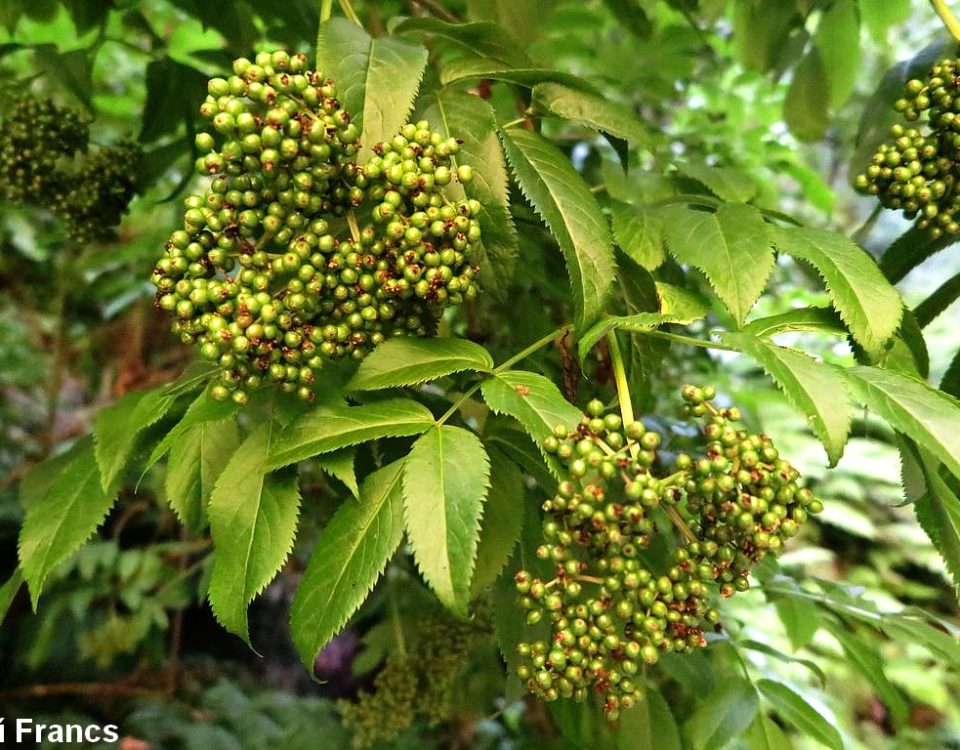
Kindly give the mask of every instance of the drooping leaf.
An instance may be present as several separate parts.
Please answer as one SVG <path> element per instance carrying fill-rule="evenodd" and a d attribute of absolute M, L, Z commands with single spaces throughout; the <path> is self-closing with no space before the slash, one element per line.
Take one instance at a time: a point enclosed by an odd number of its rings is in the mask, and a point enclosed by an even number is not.
<path fill-rule="evenodd" d="M 175 134 L 184 123 L 192 121 L 207 92 L 207 76 L 196 69 L 167 57 L 149 62 L 146 68 L 146 97 L 139 140 L 144 143 L 152 143 L 167 135 Z"/>
<path fill-rule="evenodd" d="M 215 485 L 207 509 L 214 546 L 214 560 L 208 595 L 215 616 L 225 628 L 249 643 L 247 606 L 274 578 L 292 549 L 299 515 L 300 499 L 297 474 L 292 469 L 268 475 L 265 465 L 276 427 L 271 421 L 257 427 L 231 456 Z"/>
<path fill-rule="evenodd" d="M 847 393 L 843 376 L 838 369 L 817 361 L 802 352 L 777 345 L 743 333 L 728 333 L 723 336 L 723 340 L 756 361 L 776 383 L 792 405 L 805 414 L 815 435 L 823 443 L 832 467 L 839 461 L 849 434 L 852 416 L 852 408 Z"/>
<path fill-rule="evenodd" d="M 960 592 L 960 494 L 957 480 L 948 476 L 943 476 L 938 462 L 925 450 L 921 448 L 916 457 L 923 481 L 923 492 L 918 496 L 914 495 L 908 485 L 908 499 L 913 500 L 914 511 L 919 523 L 942 557 L 956 589 Z"/>
<path fill-rule="evenodd" d="M 775 67 L 795 25 L 803 21 L 799 11 L 793 4 L 785 7 L 780 0 L 736 0 L 734 7 L 733 20 L 734 27 L 733 40 L 739 61 L 748 69 L 766 73 Z"/>
<path fill-rule="evenodd" d="M 317 43 L 318 69 L 337 83 L 338 97 L 361 131 L 361 147 L 359 157 L 361 161 L 370 155 L 375 145 L 393 137 L 406 122 L 418 90 L 426 66 L 427 52 L 425 48 L 397 38 L 388 36 L 372 38 L 359 26 L 343 18 L 333 18 L 320 25 Z"/>
<path fill-rule="evenodd" d="M 742 324 L 747 314 L 761 294 L 774 265 L 774 257 L 767 225 L 758 210 L 747 205 L 724 204 L 714 214 L 673 205 L 664 211 L 662 220 L 668 249 L 679 262 L 695 266 L 704 272 L 718 296 L 738 322 Z"/>
<path fill-rule="evenodd" d="M 798 139 L 806 141 L 815 141 L 823 137 L 829 122 L 829 109 L 830 99 L 829 76 L 820 49 L 814 45 L 804 56 L 794 70 L 791 83 L 786 94 L 784 109 L 784 117 L 791 131 Z"/>
<path fill-rule="evenodd" d="M 960 423 L 960 402 L 919 379 L 891 371 L 867 366 L 860 366 L 843 370 L 853 398 L 886 420 L 893 428 L 906 435 L 939 459 L 956 476 L 960 476 L 960 444 L 957 440 L 957 427 Z"/>
<path fill-rule="evenodd" d="M 755 684 L 762 696 L 781 717 L 795 726 L 803 736 L 809 737 L 834 750 L 844 750 L 844 744 L 838 729 L 817 709 L 812 706 L 799 694 L 784 684 L 768 679 L 761 679 Z"/>
<path fill-rule="evenodd" d="M 197 531 L 204 525 L 206 517 L 206 506 L 217 480 L 231 457 L 239 445 L 239 437 L 235 423 L 231 419 L 219 422 L 200 422 L 187 429 L 171 448 L 167 469 L 165 489 L 168 502 L 182 523 L 189 529 Z"/>
<path fill-rule="evenodd" d="M 5 583 L 0 588 L 0 626 L 5 619 L 9 609 L 24 583 L 24 578 L 20 567 L 17 567 Z"/>
<path fill-rule="evenodd" d="M 490 487 L 484 508 L 471 589 L 473 597 L 489 588 L 500 574 L 512 554 L 522 532 L 524 517 L 524 494 L 523 477 L 517 465 L 497 449 L 487 450 L 490 462 Z"/>
<path fill-rule="evenodd" d="M 491 356 L 483 347 L 468 340 L 451 338 L 416 338 L 403 336 L 390 339 L 380 345 L 364 359 L 348 386 L 351 391 L 377 390 L 418 384 L 466 370 L 489 372 L 494 366 Z"/>
<path fill-rule="evenodd" d="M 876 355 L 899 327 L 902 316 L 903 306 L 899 293 L 886 281 L 873 259 L 854 243 L 843 235 L 823 230 L 804 228 L 777 228 L 774 234 L 774 242 L 780 251 L 812 265 L 823 279 L 833 304 L 856 341 L 871 355 Z"/>
<path fill-rule="evenodd" d="M 958 236 L 948 232 L 935 239 L 928 230 L 919 230 L 915 227 L 910 227 L 888 247 L 880 259 L 880 268 L 885 277 L 892 283 L 898 283 L 912 270 L 941 251 L 957 243 Z"/>
<path fill-rule="evenodd" d="M 835 108 L 843 104 L 854 90 L 858 79 L 858 72 L 861 68 L 860 24 L 858 10 L 858 0 L 837 0 L 824 11 L 814 37 L 814 44 L 819 52 L 828 76 L 829 105 Z"/>
<path fill-rule="evenodd" d="M 555 82 L 544 82 L 533 87 L 533 101 L 548 112 L 569 121 L 580 123 L 592 129 L 621 138 L 638 147 L 649 148 L 653 142 L 653 138 L 647 125 L 634 113 L 624 106 L 601 95 L 572 88 L 564 84 Z"/>
<path fill-rule="evenodd" d="M 811 660 L 792 656 L 763 642 L 748 639 L 738 641 L 737 646 L 763 653 L 785 663 L 790 663 L 802 665 L 818 678 L 822 687 L 826 687 L 827 679 L 826 675 L 818 664 Z M 794 599 L 790 601 L 798 601 Z"/>
<path fill-rule="evenodd" d="M 396 461 L 368 476 L 362 484 L 359 502 L 345 501 L 322 531 L 291 604 L 291 635 L 302 660 L 312 671 L 316 655 L 341 628 L 366 598 L 403 538 L 403 507 L 401 485 L 404 461 Z"/>
<path fill-rule="evenodd" d="M 740 170 L 728 167 L 719 167 L 690 163 L 681 163 L 676 166 L 681 174 L 700 183 L 716 196 L 725 201 L 746 203 L 757 195 L 758 184 L 750 177 Z"/>
<path fill-rule="evenodd" d="M 622 24 L 632 33 L 642 40 L 646 40 L 652 32 L 653 26 L 648 15 L 638 0 L 604 0 L 604 3 L 618 22 Z"/>
<path fill-rule="evenodd" d="M 775 600 L 775 605 L 779 619 L 783 625 L 794 651 L 798 651 L 808 645 L 820 627 L 820 619 L 816 604 L 804 598 L 786 596 Z"/>
<path fill-rule="evenodd" d="M 422 435 L 414 444 L 404 464 L 403 489 L 406 529 L 418 568 L 443 605 L 462 616 L 466 614 L 475 562 L 481 521 L 490 480 L 490 465 L 485 449 L 477 436 L 468 430 L 447 425 L 440 425 Z"/>
<path fill-rule="evenodd" d="M 62 463 L 55 477 L 46 487 L 42 497 L 29 497 L 22 502 L 27 512 L 19 534 L 18 549 L 21 570 L 29 589 L 34 610 L 49 573 L 63 562 L 86 542 L 104 520 L 116 500 L 117 490 L 115 482 L 105 490 L 96 458 L 93 440 L 88 437 L 80 440 L 70 451 L 70 458 Z"/>
<path fill-rule="evenodd" d="M 477 263 L 480 267 L 479 280 L 484 291 L 499 299 L 505 298 L 513 276 L 519 251 L 517 235 L 510 209 L 507 170 L 502 147 L 495 131 L 495 114 L 492 106 L 481 98 L 451 89 L 442 89 L 436 94 L 435 105 L 425 115 L 428 120 L 436 118 L 442 133 L 461 141 L 460 152 L 455 158 L 455 163 L 470 165 L 474 172 L 473 180 L 467 183 L 457 183 L 465 197 L 479 201 L 482 210 L 477 218 L 481 230 Z M 447 191 L 452 191 L 455 186 L 451 185 Z"/>
<path fill-rule="evenodd" d="M 695 750 L 719 750 L 748 726 L 755 719 L 759 706 L 759 700 L 756 689 L 748 682 L 741 678 L 732 678 L 718 684 L 714 689 L 701 703 L 685 727 L 685 733 Z"/>
<path fill-rule="evenodd" d="M 541 216 L 556 238 L 565 258 L 573 295 L 577 329 L 584 330 L 602 313 L 615 271 L 615 264 L 610 231 L 594 195 L 563 153 L 543 136 L 518 128 L 500 131 L 508 159 L 523 193 Z"/>
<path fill-rule="evenodd" d="M 941 624 L 927 617 L 919 616 L 914 617 L 899 613 L 884 617 L 881 628 L 887 636 L 906 644 L 918 644 L 924 647 L 933 655 L 955 669 L 960 667 L 960 640 L 954 635 L 943 632 Z M 960 512 L 956 512 L 954 535 L 960 530 Z M 959 504 L 953 502 L 954 508 Z"/>
<path fill-rule="evenodd" d="M 296 420 L 274 439 L 267 465 L 268 470 L 292 464 L 311 457 L 378 438 L 417 435 L 429 429 L 434 423 L 434 417 L 427 408 L 410 399 L 392 399 L 359 406 L 324 406 L 312 410 Z"/>
<path fill-rule="evenodd" d="M 907 20 L 910 16 L 911 4 L 905 0 L 858 0 L 858 6 L 863 23 L 875 40 L 880 43 L 886 42 L 888 33 L 890 28 Z"/>
<path fill-rule="evenodd" d="M 960 296 L 960 272 L 946 281 L 913 310 L 920 328 L 924 328 L 955 302 Z"/>
<path fill-rule="evenodd" d="M 884 704 L 897 726 L 902 726 L 908 717 L 909 709 L 906 702 L 898 690 L 889 680 L 884 672 L 883 665 L 879 652 L 868 642 L 858 637 L 839 623 L 826 619 L 825 626 L 840 643 L 846 657 L 847 663 L 863 676 L 870 684 L 878 697 Z"/>
<path fill-rule="evenodd" d="M 635 206 L 612 200 L 610 207 L 612 218 L 612 230 L 614 239 L 627 256 L 643 267 L 650 271 L 656 270 L 665 260 L 665 252 L 663 244 L 663 232 L 660 218 L 658 213 L 642 206 Z"/>

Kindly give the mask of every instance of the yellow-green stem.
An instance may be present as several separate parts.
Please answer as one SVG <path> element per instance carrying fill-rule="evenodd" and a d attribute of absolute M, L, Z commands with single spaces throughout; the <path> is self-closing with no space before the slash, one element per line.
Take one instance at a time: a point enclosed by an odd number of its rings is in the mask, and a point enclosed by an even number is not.
<path fill-rule="evenodd" d="M 322 0 L 321 4 L 320 13 L 320 22 L 322 23 L 330 19 L 332 15 L 333 0 Z"/>
<path fill-rule="evenodd" d="M 960 22 L 948 6 L 945 0 L 931 0 L 931 4 L 949 32 L 958 43 L 960 43 Z"/>
<path fill-rule="evenodd" d="M 363 24 L 353 8 L 350 0 L 339 0 L 339 3 L 344 15 L 362 28 Z"/>
<path fill-rule="evenodd" d="M 611 331 L 607 336 L 608 349 L 609 349 L 623 425 L 625 431 L 635 420 L 622 352 L 615 331 Z"/>

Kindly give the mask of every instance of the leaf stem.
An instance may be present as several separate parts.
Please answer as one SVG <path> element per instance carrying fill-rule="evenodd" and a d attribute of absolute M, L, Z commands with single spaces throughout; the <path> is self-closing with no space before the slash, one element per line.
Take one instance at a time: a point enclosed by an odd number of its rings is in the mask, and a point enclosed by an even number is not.
<path fill-rule="evenodd" d="M 397 650 L 400 657 L 404 659 L 407 655 L 406 643 L 396 595 L 396 587 L 391 587 L 389 600 L 390 608 L 391 621 L 394 631 L 397 644 Z"/>
<path fill-rule="evenodd" d="M 717 342 L 671 333 L 664 331 L 652 329 L 631 328 L 630 332 L 642 335 L 647 335 L 681 344 L 724 351 L 739 352 L 739 350 L 731 346 Z"/>
<path fill-rule="evenodd" d="M 538 340 L 520 352 L 506 360 L 491 371 L 492 376 L 501 373 L 527 357 L 568 333 L 567 327 L 562 327 Z M 436 422 L 437 426 L 444 424 L 450 417 L 460 409 L 465 402 L 479 390 L 483 381 L 481 380 L 476 383 L 461 396 Z"/>
<path fill-rule="evenodd" d="M 350 1 L 351 0 L 339 0 L 340 7 L 345 16 L 362 28 L 363 28 L 362 22 L 356 13 Z"/>
<path fill-rule="evenodd" d="M 512 120 L 500 126 L 501 130 L 520 125 L 524 124 L 530 119 L 527 117 L 522 117 Z"/>
<path fill-rule="evenodd" d="M 320 22 L 322 23 L 330 19 L 332 15 L 333 0 L 322 0 L 320 10 Z"/>
<path fill-rule="evenodd" d="M 632 405 L 622 352 L 615 332 L 612 331 L 606 335 L 609 349 L 623 425 L 625 430 L 636 421 Z M 635 454 L 634 445 L 630 451 Z"/>
<path fill-rule="evenodd" d="M 931 4 L 949 32 L 956 41 L 960 44 L 960 22 L 950 9 L 945 0 L 931 0 Z"/>
<path fill-rule="evenodd" d="M 436 0 L 411 0 L 412 4 L 420 7 L 428 11 L 435 16 L 450 23 L 458 23 L 460 19 L 455 14 L 444 7 L 441 3 Z"/>
<path fill-rule="evenodd" d="M 615 331 L 611 331 L 607 336 L 607 340 L 620 408 L 624 431 L 636 421 L 631 400 L 623 357 Z M 696 537 L 674 508 L 667 506 L 663 509 L 670 520 L 687 540 L 692 543 L 697 541 Z M 630 447 L 630 454 L 636 458 L 638 444 L 633 442 Z"/>

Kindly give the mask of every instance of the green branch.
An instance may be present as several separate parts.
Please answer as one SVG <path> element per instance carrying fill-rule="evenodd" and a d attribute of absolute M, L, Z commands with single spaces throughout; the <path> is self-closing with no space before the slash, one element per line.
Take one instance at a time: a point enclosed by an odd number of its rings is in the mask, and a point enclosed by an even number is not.
<path fill-rule="evenodd" d="M 931 0 L 931 4 L 949 32 L 956 41 L 960 44 L 960 22 L 950 9 L 945 0 Z"/>

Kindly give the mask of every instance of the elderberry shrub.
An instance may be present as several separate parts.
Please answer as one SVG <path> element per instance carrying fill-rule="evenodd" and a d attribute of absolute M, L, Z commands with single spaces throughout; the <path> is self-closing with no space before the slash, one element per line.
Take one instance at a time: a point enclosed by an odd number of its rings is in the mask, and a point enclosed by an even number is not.
<path fill-rule="evenodd" d="M 583 701 L 592 689 L 603 697 L 605 714 L 612 720 L 642 697 L 643 681 L 636 676 L 644 664 L 656 663 L 661 652 L 687 653 L 706 646 L 705 631 L 716 628 L 720 614 L 710 603 L 716 593 L 725 598 L 748 588 L 750 568 L 769 554 L 777 555 L 810 514 L 822 511 L 822 503 L 798 485 L 799 473 L 781 457 L 769 438 L 740 429 L 738 409 L 718 410 L 711 402 L 715 388 L 683 387 L 684 415 L 696 419 L 707 442 L 704 456 L 677 455 L 669 470 L 658 459 L 660 436 L 639 422 L 623 425 L 620 416 L 604 413 L 603 403 L 592 400 L 580 426 L 558 426 L 542 447 L 560 461 L 566 475 L 554 496 L 544 502 L 543 543 L 536 555 L 556 565 L 556 578 L 544 582 L 521 569 L 514 578 L 530 626 L 547 619 L 552 627 L 549 639 L 520 643 L 518 673 L 530 692 L 549 701 L 564 697 Z M 653 537 L 665 533 L 664 526 L 673 526 L 678 536 L 668 568 L 658 569 L 643 556 Z"/>
<path fill-rule="evenodd" d="M 79 244 L 110 238 L 137 191 L 136 171 L 143 152 L 135 141 L 125 141 L 93 150 L 89 148 L 89 125 L 78 112 L 29 93 L 15 97 L 0 127 L 0 199 L 13 205 L 30 206 L 48 210 L 63 222 L 68 236 Z"/>
<path fill-rule="evenodd" d="M 903 97 L 895 101 L 895 109 L 902 114 L 907 124 L 894 124 L 891 129 L 892 139 L 879 146 L 865 172 L 855 178 L 854 184 L 859 191 L 876 196 L 884 207 L 902 210 L 908 219 L 914 220 L 917 229 L 928 229 L 934 238 L 945 233 L 960 234 L 958 180 L 960 173 L 960 60 L 949 58 L 936 63 L 925 80 L 913 79 L 907 82 Z M 911 128 L 910 123 L 919 123 Z"/>
<path fill-rule="evenodd" d="M 212 178 L 207 191 L 186 198 L 183 228 L 173 232 L 152 275 L 159 307 L 175 316 L 173 329 L 185 343 L 197 343 L 203 357 L 220 365 L 220 381 L 212 390 L 213 397 L 246 403 L 249 391 L 267 382 L 311 400 L 315 375 L 325 358 L 360 357 L 385 339 L 397 335 L 427 336 L 446 307 L 477 295 L 471 249 L 481 236 L 477 219 L 481 206 L 476 200 L 450 201 L 442 190 L 453 181 L 467 182 L 473 177 L 470 166 L 453 164 L 461 143 L 432 131 L 426 121 L 406 125 L 390 141 L 373 145 L 374 156 L 357 165 L 359 130 L 338 100 L 335 82 L 308 68 L 305 56 L 280 51 L 234 61 L 232 77 L 211 79 L 201 115 L 212 123 L 214 132 L 197 135 L 197 171 Z"/>

